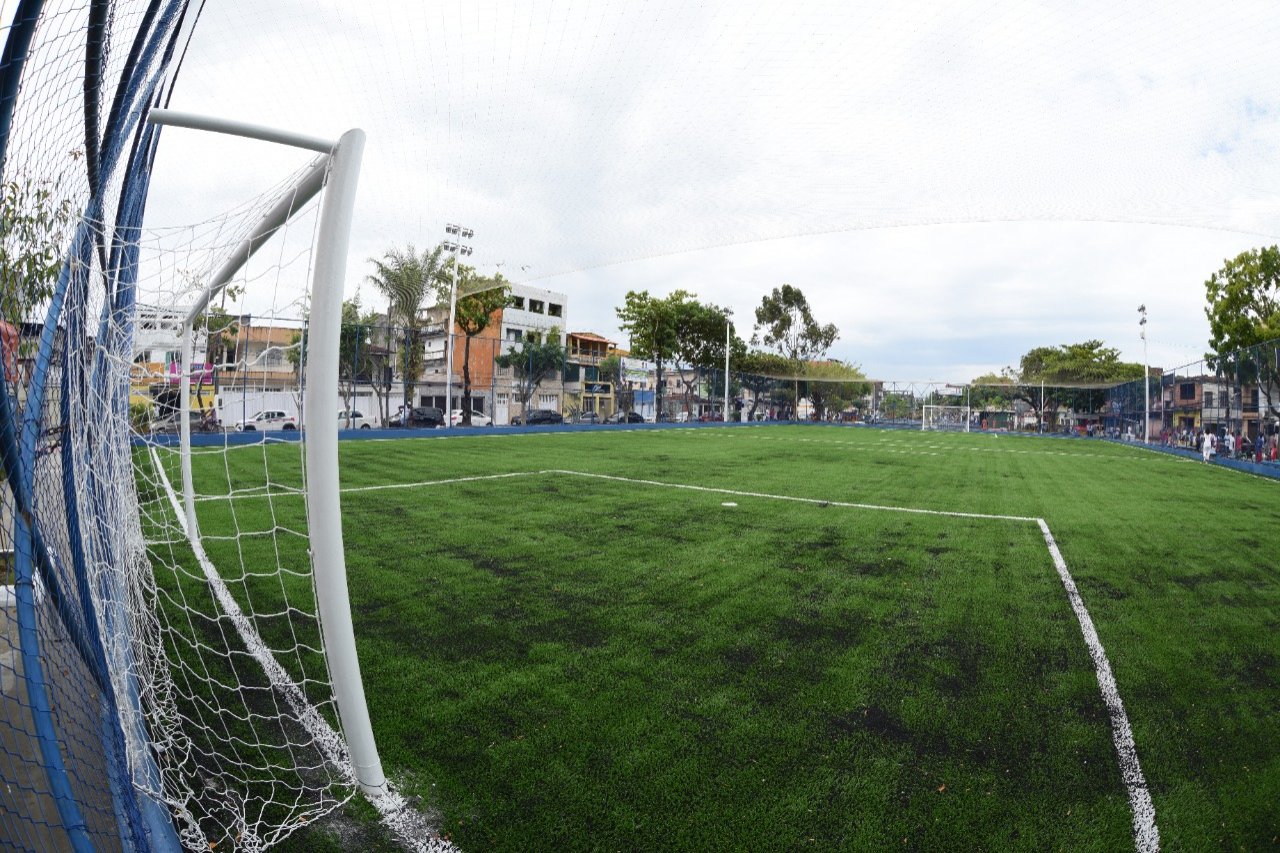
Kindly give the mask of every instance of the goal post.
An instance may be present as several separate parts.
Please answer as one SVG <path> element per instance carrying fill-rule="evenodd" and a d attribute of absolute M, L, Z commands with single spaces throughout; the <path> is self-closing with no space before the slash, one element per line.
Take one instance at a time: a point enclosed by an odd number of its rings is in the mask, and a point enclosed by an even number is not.
<path fill-rule="evenodd" d="M 297 182 L 289 186 L 215 273 L 187 313 L 182 326 L 179 437 L 184 519 L 188 537 L 195 541 L 200 536 L 195 509 L 195 492 L 191 461 L 190 390 L 194 356 L 194 324 L 214 296 L 229 284 L 236 273 L 289 218 L 323 190 L 313 267 L 303 390 L 303 412 L 308 431 L 304 444 L 308 532 L 320 627 L 339 715 L 356 781 L 367 795 L 383 794 L 386 782 L 368 714 L 351 619 L 341 522 L 337 438 L 339 329 L 355 196 L 365 141 L 363 130 L 351 129 L 335 142 L 240 122 L 159 109 L 150 112 L 148 122 L 233 135 L 323 152 Z"/>
<path fill-rule="evenodd" d="M 969 432 L 971 427 L 971 411 L 968 405 L 940 405 L 926 404 L 923 406 L 922 431 L 939 430 Z"/>

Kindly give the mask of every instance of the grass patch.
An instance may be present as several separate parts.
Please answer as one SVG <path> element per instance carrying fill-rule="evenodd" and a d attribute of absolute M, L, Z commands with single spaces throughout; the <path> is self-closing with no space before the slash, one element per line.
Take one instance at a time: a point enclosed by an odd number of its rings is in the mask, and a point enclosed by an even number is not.
<path fill-rule="evenodd" d="M 915 848 L 1122 848 L 1131 844 L 1130 814 L 1093 668 L 1042 539 L 1035 524 L 876 512 L 831 505 L 839 501 L 1047 518 L 1114 665 L 1167 850 L 1275 845 L 1280 785 L 1277 547 L 1280 543 L 1279 485 L 1101 442 L 785 427 L 550 434 L 343 444 L 343 486 L 351 488 L 554 469 L 810 498 L 827 506 L 553 475 L 347 493 L 343 510 L 353 611 L 370 707 L 385 764 L 442 817 L 442 829 L 466 849 Z M 295 488 L 296 447 L 270 447 L 197 458 L 202 491 L 261 486 L 264 459 L 278 488 Z M 202 529 L 229 522 L 293 527 L 297 497 L 202 503 Z"/>

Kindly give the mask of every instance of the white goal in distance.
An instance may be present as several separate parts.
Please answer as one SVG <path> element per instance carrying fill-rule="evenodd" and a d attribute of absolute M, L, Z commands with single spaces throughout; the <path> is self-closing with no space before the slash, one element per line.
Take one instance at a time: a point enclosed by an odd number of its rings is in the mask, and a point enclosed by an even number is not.
<path fill-rule="evenodd" d="M 941 430 L 969 432 L 971 423 L 971 410 L 969 406 L 965 405 L 954 406 L 925 404 L 923 408 L 922 430 Z"/>

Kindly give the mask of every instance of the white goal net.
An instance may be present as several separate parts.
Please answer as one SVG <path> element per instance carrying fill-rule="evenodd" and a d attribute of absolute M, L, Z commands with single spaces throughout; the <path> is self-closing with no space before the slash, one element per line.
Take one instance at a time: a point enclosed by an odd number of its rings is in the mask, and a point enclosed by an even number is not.
<path fill-rule="evenodd" d="M 954 406 L 925 404 L 923 407 L 922 430 L 941 430 L 969 432 L 971 425 L 971 412 L 969 406 Z"/>

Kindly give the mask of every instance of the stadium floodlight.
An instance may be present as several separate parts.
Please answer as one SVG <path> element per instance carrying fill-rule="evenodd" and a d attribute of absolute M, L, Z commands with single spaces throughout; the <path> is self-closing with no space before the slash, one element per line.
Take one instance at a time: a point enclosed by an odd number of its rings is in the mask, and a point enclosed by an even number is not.
<path fill-rule="evenodd" d="M 1144 302 L 1137 309 L 1140 315 L 1140 336 L 1143 342 L 1144 352 L 1144 424 L 1143 435 L 1145 444 L 1150 444 L 1150 411 L 1149 376 L 1150 372 L 1147 345 L 1146 325 L 1147 321 L 1147 310 Z"/>
<path fill-rule="evenodd" d="M 454 254 L 453 274 L 450 291 L 450 306 L 446 344 L 446 397 L 445 418 L 450 419 L 452 410 L 452 392 L 454 365 L 454 341 L 456 317 L 456 306 L 458 283 L 458 269 L 461 257 L 472 255 L 472 247 L 461 244 L 461 239 L 471 239 L 474 235 L 473 229 L 450 223 L 446 225 L 446 233 L 459 236 L 459 242 L 447 241 L 443 244 L 446 250 Z"/>

